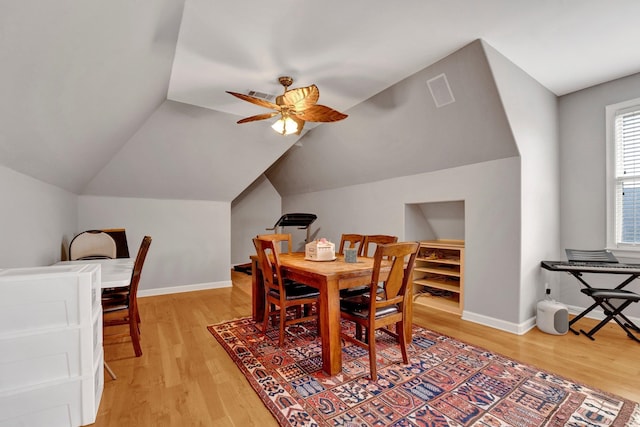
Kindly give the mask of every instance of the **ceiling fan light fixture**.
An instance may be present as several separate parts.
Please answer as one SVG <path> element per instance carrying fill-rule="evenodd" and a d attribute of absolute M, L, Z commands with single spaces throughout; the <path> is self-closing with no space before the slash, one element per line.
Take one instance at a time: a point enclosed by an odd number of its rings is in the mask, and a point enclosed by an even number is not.
<path fill-rule="evenodd" d="M 298 124 L 294 120 L 289 117 L 282 117 L 276 121 L 271 127 L 277 132 L 282 135 L 289 135 L 298 132 Z"/>
<path fill-rule="evenodd" d="M 278 79 L 284 88 L 283 94 L 276 97 L 275 102 L 271 102 L 261 98 L 241 93 L 226 91 L 230 94 L 240 99 L 262 107 L 270 108 L 272 112 L 246 117 L 236 122 L 239 124 L 268 119 L 278 116 L 281 116 L 271 127 L 281 135 L 300 134 L 306 122 L 333 122 L 345 119 L 347 115 L 324 105 L 317 104 L 319 97 L 319 89 L 314 85 L 292 89 L 288 89 L 293 82 L 291 77 L 283 76 Z"/>

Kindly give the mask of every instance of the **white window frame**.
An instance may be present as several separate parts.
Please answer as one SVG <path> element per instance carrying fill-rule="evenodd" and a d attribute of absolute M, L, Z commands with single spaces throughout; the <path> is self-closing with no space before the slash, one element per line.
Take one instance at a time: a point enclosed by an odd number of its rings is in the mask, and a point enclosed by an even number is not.
<path fill-rule="evenodd" d="M 622 257 L 640 257 L 640 242 L 637 244 L 621 244 L 617 242 L 616 229 L 616 185 L 617 185 L 615 173 L 616 173 L 615 120 L 617 114 L 622 112 L 640 109 L 640 98 L 636 98 L 628 101 L 610 105 L 605 107 L 606 119 L 606 223 L 606 229 L 607 249 Z"/>

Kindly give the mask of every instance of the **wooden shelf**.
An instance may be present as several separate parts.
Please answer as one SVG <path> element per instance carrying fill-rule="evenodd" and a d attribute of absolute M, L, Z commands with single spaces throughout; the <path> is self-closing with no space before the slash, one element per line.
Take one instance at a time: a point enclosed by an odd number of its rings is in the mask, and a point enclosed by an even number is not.
<path fill-rule="evenodd" d="M 444 264 L 459 265 L 460 263 L 460 259 L 458 258 L 444 258 L 440 259 L 434 258 L 427 258 L 421 257 L 423 258 L 416 258 L 416 261 L 427 261 L 433 263 Z"/>
<path fill-rule="evenodd" d="M 445 290 L 456 293 L 460 293 L 459 283 L 453 284 L 447 283 L 447 282 L 430 279 L 428 280 L 420 279 L 416 279 L 418 280 L 414 280 L 414 284 L 425 286 L 438 289 Z"/>
<path fill-rule="evenodd" d="M 447 312 L 455 314 L 460 314 L 459 301 L 458 299 L 449 298 L 437 296 L 433 296 L 425 293 L 420 293 L 422 294 L 414 295 L 414 303 L 423 305 Z"/>
<path fill-rule="evenodd" d="M 432 265 L 428 265 L 425 267 L 414 267 L 414 272 L 429 273 L 437 275 L 441 275 L 453 277 L 460 277 L 460 273 L 459 268 L 443 268 L 438 266 Z"/>
<path fill-rule="evenodd" d="M 446 240 L 441 240 L 420 241 L 420 248 L 414 269 L 414 299 L 415 303 L 424 305 L 455 314 L 461 314 L 463 309 L 464 293 L 464 241 L 458 240 Z"/>

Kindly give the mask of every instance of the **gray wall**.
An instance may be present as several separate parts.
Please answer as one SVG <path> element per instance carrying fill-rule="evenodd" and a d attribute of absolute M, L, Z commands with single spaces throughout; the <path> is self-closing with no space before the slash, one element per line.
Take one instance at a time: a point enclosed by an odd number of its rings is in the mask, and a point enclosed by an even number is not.
<path fill-rule="evenodd" d="M 231 261 L 232 265 L 243 264 L 250 262 L 249 255 L 256 253 L 252 241 L 257 234 L 273 233 L 265 229 L 272 227 L 282 214 L 281 198 L 263 174 L 252 185 L 233 201 L 231 208 Z"/>
<path fill-rule="evenodd" d="M 0 40 L 2 63 L 0 70 L 0 129 L 0 163 L 12 169 L 78 194 L 86 184 L 112 157 L 166 98 L 183 8 L 185 0 L 144 0 L 132 2 L 80 2 L 73 0 L 60 0 L 54 2 L 9 0 L 0 2 Z"/>
<path fill-rule="evenodd" d="M 242 192 L 290 147 L 296 141 L 279 136 L 269 128 L 268 123 L 257 123 L 239 128 L 233 116 L 194 106 L 166 100 L 149 118 L 129 141 L 89 183 L 82 193 L 107 196 L 196 200 L 213 200 L 230 202 Z M 238 132 L 242 132 L 246 140 L 238 140 Z"/>
<path fill-rule="evenodd" d="M 573 93 L 559 98 L 560 136 L 561 141 L 560 170 L 561 221 L 560 248 L 601 249 L 606 246 L 606 197 L 605 192 L 606 176 L 605 153 L 606 148 L 605 129 L 605 106 L 640 97 L 640 73 Z M 559 280 L 561 300 L 569 305 L 584 306 L 590 304 L 589 299 L 579 292 L 579 286 L 574 278 L 563 274 L 560 278 L 552 277 L 548 280 Z M 588 280 L 596 280 L 596 283 L 616 283 L 618 278 L 590 275 Z M 640 307 L 633 305 L 628 312 L 636 316 L 640 316 Z M 640 286 L 637 282 L 628 288 L 638 291 Z"/>
<path fill-rule="evenodd" d="M 0 251 L 1 267 L 48 265 L 62 258 L 62 248 L 75 233 L 87 228 L 126 227 L 132 250 L 146 233 L 154 237 L 142 289 L 198 284 L 229 284 L 229 265 L 243 262 L 254 251 L 247 237 L 272 224 L 282 212 L 314 212 L 320 219 L 312 226 L 313 236 L 338 240 L 342 232 L 406 234 L 406 205 L 459 200 L 465 202 L 465 239 L 467 243 L 467 280 L 465 318 L 516 332 L 525 329 L 543 281 L 559 285 L 559 299 L 573 306 L 588 305 L 571 276 L 540 274 L 539 260 L 559 256 L 563 247 L 601 248 L 605 241 L 604 170 L 604 106 L 640 96 L 640 74 L 561 97 L 555 115 L 555 98 L 489 47 L 477 43 L 366 102 L 350 113 L 362 113 L 361 119 L 317 129 L 289 152 L 285 161 L 297 160 L 301 176 L 312 175 L 321 183 L 326 169 L 346 167 L 331 153 L 339 147 L 348 151 L 352 140 L 358 147 L 354 155 L 372 150 L 389 160 L 388 167 L 397 167 L 393 154 L 409 150 L 401 144 L 404 135 L 432 148 L 419 157 L 425 167 L 440 157 L 446 169 L 375 181 L 359 184 L 349 183 L 349 177 L 329 180 L 337 188 L 310 191 L 307 181 L 298 182 L 281 201 L 276 186 L 257 177 L 287 149 L 292 140 L 263 138 L 260 127 L 242 128 L 255 134 L 255 140 L 238 150 L 228 120 L 173 102 L 164 103 L 91 183 L 88 191 L 109 193 L 110 183 L 125 191 L 128 183 L 141 181 L 145 194 L 126 193 L 132 197 L 78 196 L 4 167 L 0 168 L 0 192 L 8 204 L 0 213 L 5 245 Z M 175 200 L 149 197 L 155 189 L 167 184 L 175 193 L 181 193 L 180 183 L 154 180 L 154 171 L 170 169 L 169 176 L 176 180 L 191 173 L 188 165 L 201 164 L 206 155 L 211 159 L 210 167 L 240 161 L 237 153 L 259 153 L 248 158 L 253 172 L 244 174 L 241 179 L 259 183 L 231 205 L 231 192 L 221 201 Z M 415 107 L 430 101 L 425 78 L 447 72 L 457 103 L 438 109 L 431 107 L 415 117 Z M 462 107 L 465 97 L 472 107 L 490 109 L 470 122 L 461 146 L 441 144 L 457 113 L 449 108 Z M 421 133 L 399 125 L 393 131 L 387 122 L 375 129 L 376 120 L 403 120 L 422 126 L 421 117 L 432 124 Z M 464 166 L 446 164 L 467 146 L 475 153 L 466 159 L 477 163 Z M 195 199 L 211 190 L 204 185 L 189 190 Z M 215 185 L 224 186 L 224 175 L 210 175 Z M 216 141 L 207 140 L 214 129 L 224 129 Z M 485 132 L 469 132 L 481 118 Z M 421 96 L 404 105 L 397 100 L 417 94 Z M 302 243 L 303 233 L 293 230 L 295 240 Z M 483 148 L 498 160 L 483 159 Z M 168 139 L 167 132 L 176 132 L 174 125 L 184 128 Z M 560 150 L 558 158 L 556 125 L 559 129 Z M 501 259 L 501 269 L 497 273 L 494 260 Z M 232 247 L 232 236 L 243 243 Z M 486 49 L 489 61 L 480 54 Z"/>
<path fill-rule="evenodd" d="M 291 149 L 267 174 L 282 195 L 284 211 L 306 211 L 318 214 L 319 220 L 315 227 L 316 236 L 338 242 L 342 233 L 393 234 L 409 239 L 422 238 L 416 231 L 418 217 L 408 210 L 407 204 L 462 200 L 464 204 L 466 253 L 465 318 L 519 333 L 533 327 L 536 302 L 544 295 L 544 280 L 541 276 L 539 262 L 557 253 L 559 226 L 558 167 L 558 126 L 556 97 L 486 43 L 477 41 L 354 108 L 350 120 L 341 127 L 321 128 L 302 140 L 302 146 Z M 424 91 L 427 79 L 442 73 L 447 74 L 456 102 L 437 109 Z M 345 184 L 366 180 L 374 170 L 377 177 L 420 169 L 425 170 L 441 168 L 446 170 L 352 186 Z M 454 182 L 441 178 L 453 170 L 462 175 L 467 189 L 457 189 Z M 482 172 L 475 175 L 455 162 L 482 165 Z M 484 185 L 488 181 L 503 180 L 516 187 L 505 191 L 502 184 L 489 188 Z M 501 162 L 485 160 L 509 157 L 511 169 L 505 172 Z M 405 189 L 418 183 L 425 188 L 415 194 Z M 386 184 L 405 180 L 404 186 L 391 189 Z M 357 118 L 376 117 L 364 126 Z M 388 114 L 382 114 L 381 106 L 390 106 Z M 429 226 L 431 234 L 438 233 Z"/>
<path fill-rule="evenodd" d="M 135 254 L 144 235 L 150 235 L 153 239 L 145 264 L 144 272 L 140 285 L 141 291 L 186 285 L 200 285 L 204 287 L 230 286 L 230 203 L 223 202 L 146 199 L 87 196 L 80 196 L 78 204 L 78 230 L 98 228 L 126 228 L 130 253 Z"/>
<path fill-rule="evenodd" d="M 404 225 L 407 232 L 407 238 L 416 238 L 420 240 L 431 239 L 445 239 L 464 240 L 465 236 L 465 218 L 464 201 L 450 201 L 444 202 L 427 203 L 415 205 L 407 205 L 407 213 L 406 218 L 409 217 L 409 208 L 412 206 L 418 207 L 426 224 L 420 225 L 426 230 L 415 230 L 411 235 L 408 231 L 408 224 Z M 412 228 L 418 228 L 417 224 Z"/>
<path fill-rule="evenodd" d="M 0 248 L 0 269 L 7 268 L 50 265 L 60 260 L 68 243 L 75 233 L 77 220 L 77 196 L 74 194 L 7 168 L 0 165 L 0 197 L 3 201 L 0 211 L 0 234 L 2 241 Z"/>
<path fill-rule="evenodd" d="M 283 211 L 288 212 L 311 212 L 319 215 L 314 227 L 318 237 L 325 237 L 337 243 L 342 233 L 381 234 L 397 235 L 400 239 L 413 238 L 405 235 L 405 205 L 409 204 L 464 200 L 466 257 L 465 272 L 465 307 L 463 318 L 518 333 L 526 326 L 520 320 L 519 306 L 520 260 L 520 159 L 516 157 L 439 171 L 328 190 L 283 197 Z"/>
<path fill-rule="evenodd" d="M 348 111 L 349 118 L 340 122 L 321 125 L 300 140 L 302 146 L 295 146 L 265 173 L 282 196 L 335 188 L 421 173 L 516 156 L 518 152 L 482 44 L 479 39 L 434 64 L 406 78 Z M 427 81 L 445 73 L 456 102 L 438 108 L 430 93 Z"/>
<path fill-rule="evenodd" d="M 521 323 L 528 319 L 531 325 L 536 312 L 536 303 L 544 297 L 544 281 L 540 267 L 540 261 L 544 259 L 554 259 L 557 253 L 559 230 L 559 155 L 557 97 L 490 46 L 483 42 L 485 47 L 507 118 L 519 151 L 521 160 L 521 223 L 520 227 L 521 247 L 519 294 L 518 299 Z"/>

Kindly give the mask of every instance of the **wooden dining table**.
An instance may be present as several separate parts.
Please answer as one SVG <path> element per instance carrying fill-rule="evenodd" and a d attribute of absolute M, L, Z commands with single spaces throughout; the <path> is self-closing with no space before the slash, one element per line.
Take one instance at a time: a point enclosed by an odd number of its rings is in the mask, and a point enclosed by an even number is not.
<path fill-rule="evenodd" d="M 305 253 L 284 253 L 279 255 L 283 277 L 317 288 L 320 292 L 319 304 L 320 326 L 320 334 L 322 345 L 322 366 L 325 373 L 332 376 L 340 373 L 342 369 L 340 307 L 340 290 L 370 284 L 373 270 L 373 258 L 363 257 L 358 257 L 355 263 L 345 263 L 343 255 L 336 255 L 336 261 L 311 261 L 305 259 Z M 263 279 L 258 260 L 257 255 L 251 256 L 252 264 L 252 316 L 255 321 L 262 322 L 265 308 L 265 296 Z M 406 300 L 407 320 L 405 327 L 408 342 L 411 342 L 412 312 L 412 297 Z M 390 267 L 385 267 L 384 262 L 381 271 L 381 280 L 386 280 Z"/>

